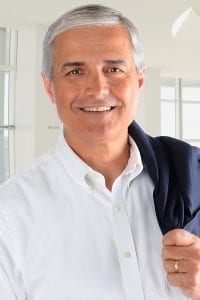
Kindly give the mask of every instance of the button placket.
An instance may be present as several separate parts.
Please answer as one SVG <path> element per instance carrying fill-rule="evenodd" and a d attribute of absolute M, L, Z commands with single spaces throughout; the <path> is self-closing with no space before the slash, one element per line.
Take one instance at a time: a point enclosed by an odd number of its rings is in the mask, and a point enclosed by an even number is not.
<path fill-rule="evenodd" d="M 131 252 L 127 251 L 124 253 L 124 255 L 126 258 L 130 258 L 131 256 Z"/>
<path fill-rule="evenodd" d="M 115 200 L 123 197 L 122 194 L 126 195 L 126 192 L 122 193 L 121 188 L 120 190 L 120 183 L 119 186 L 115 186 L 115 188 L 112 193 L 112 198 L 114 203 L 113 206 L 113 224 L 115 240 L 122 274 L 123 282 L 127 300 L 135 299 L 142 300 L 144 299 L 144 297 L 142 285 L 140 275 L 135 247 L 131 229 L 129 222 L 127 213 L 125 207 L 124 201 Z M 137 289 L 133 291 L 133 284 L 137 285 Z"/>
<path fill-rule="evenodd" d="M 116 204 L 114 205 L 114 209 L 116 212 L 120 212 L 121 210 L 121 205 L 120 204 Z"/>

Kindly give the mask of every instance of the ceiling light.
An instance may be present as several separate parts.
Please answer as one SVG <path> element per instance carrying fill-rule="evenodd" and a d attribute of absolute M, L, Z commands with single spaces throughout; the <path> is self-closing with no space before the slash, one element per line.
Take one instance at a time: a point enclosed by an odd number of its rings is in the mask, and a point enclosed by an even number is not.
<path fill-rule="evenodd" d="M 191 12 L 193 8 L 192 7 L 192 6 L 185 11 L 177 18 L 172 27 L 172 36 L 175 37 L 175 36 L 180 29 L 183 24 L 186 20 L 188 16 Z"/>
<path fill-rule="evenodd" d="M 186 10 L 177 18 L 172 27 L 171 33 L 173 38 L 178 42 L 183 45 L 188 46 L 200 46 L 200 39 L 198 38 L 199 34 L 200 22 L 200 14 L 191 6 Z"/>

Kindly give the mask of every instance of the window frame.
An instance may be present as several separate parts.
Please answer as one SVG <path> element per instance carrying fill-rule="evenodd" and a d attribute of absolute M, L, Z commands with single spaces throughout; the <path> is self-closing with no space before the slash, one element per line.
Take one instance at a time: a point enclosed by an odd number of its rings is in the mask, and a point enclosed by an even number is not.
<path fill-rule="evenodd" d="M 0 25 L 0 28 L 7 30 L 8 36 L 6 39 L 6 50 L 8 54 L 8 58 L 4 65 L 0 64 L 0 71 L 9 73 L 8 92 L 8 99 L 7 103 L 8 111 L 8 119 L 6 123 L 0 124 L 0 128 L 2 131 L 6 130 L 8 135 L 8 163 L 7 161 L 8 168 L 5 172 L 5 179 L 7 179 L 15 173 L 15 149 L 14 145 L 15 145 L 14 141 L 15 137 L 15 105 L 16 83 L 17 61 L 18 34 L 17 30 L 9 27 Z"/>
<path fill-rule="evenodd" d="M 175 80 L 175 99 L 173 100 L 163 99 L 160 95 L 160 99 L 161 103 L 167 102 L 174 103 L 175 103 L 175 137 L 184 141 L 191 144 L 196 144 L 200 145 L 200 136 L 196 139 L 189 139 L 184 138 L 183 133 L 184 124 L 183 111 L 183 105 L 186 104 L 200 104 L 200 99 L 199 101 L 195 100 L 196 101 L 188 100 L 183 100 L 183 87 L 184 87 L 183 83 L 184 81 L 193 82 L 199 83 L 199 88 L 200 86 L 200 80 L 192 79 L 175 78 L 171 77 L 161 77 L 161 89 L 162 87 L 162 82 L 166 80 Z M 162 118 L 161 121 L 162 123 Z M 161 128 L 162 130 L 162 125 Z"/>

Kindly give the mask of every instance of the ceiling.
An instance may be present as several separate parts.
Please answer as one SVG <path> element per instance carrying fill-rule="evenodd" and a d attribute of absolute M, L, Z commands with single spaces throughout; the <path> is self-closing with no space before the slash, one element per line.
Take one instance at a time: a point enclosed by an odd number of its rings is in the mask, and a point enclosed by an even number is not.
<path fill-rule="evenodd" d="M 146 63 L 148 67 L 161 68 L 162 72 L 171 74 L 176 71 L 183 76 L 191 76 L 200 78 L 200 47 L 193 47 L 186 39 L 185 44 L 179 42 L 173 39 L 171 35 L 171 27 L 178 16 L 185 10 L 192 6 L 196 8 L 200 13 L 200 0 L 125 0 L 108 0 L 96 1 L 72 0 L 74 1 L 60 0 L 53 1 L 47 0 L 35 0 L 31 1 L 27 0 L 0 0 L 0 22 L 23 23 L 47 24 L 62 14 L 67 10 L 80 5 L 92 3 L 100 3 L 115 8 L 131 19 L 139 30 L 145 53 Z M 200 28 L 195 28 L 191 33 L 197 40 L 199 37 L 194 35 L 200 32 Z"/>

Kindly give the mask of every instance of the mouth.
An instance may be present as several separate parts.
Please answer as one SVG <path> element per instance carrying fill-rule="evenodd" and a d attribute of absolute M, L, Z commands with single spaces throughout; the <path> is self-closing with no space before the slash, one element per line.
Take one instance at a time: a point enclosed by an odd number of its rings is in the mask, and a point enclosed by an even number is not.
<path fill-rule="evenodd" d="M 87 112 L 106 112 L 110 111 L 115 107 L 111 106 L 102 106 L 100 107 L 87 107 L 81 108 L 82 111 Z"/>

